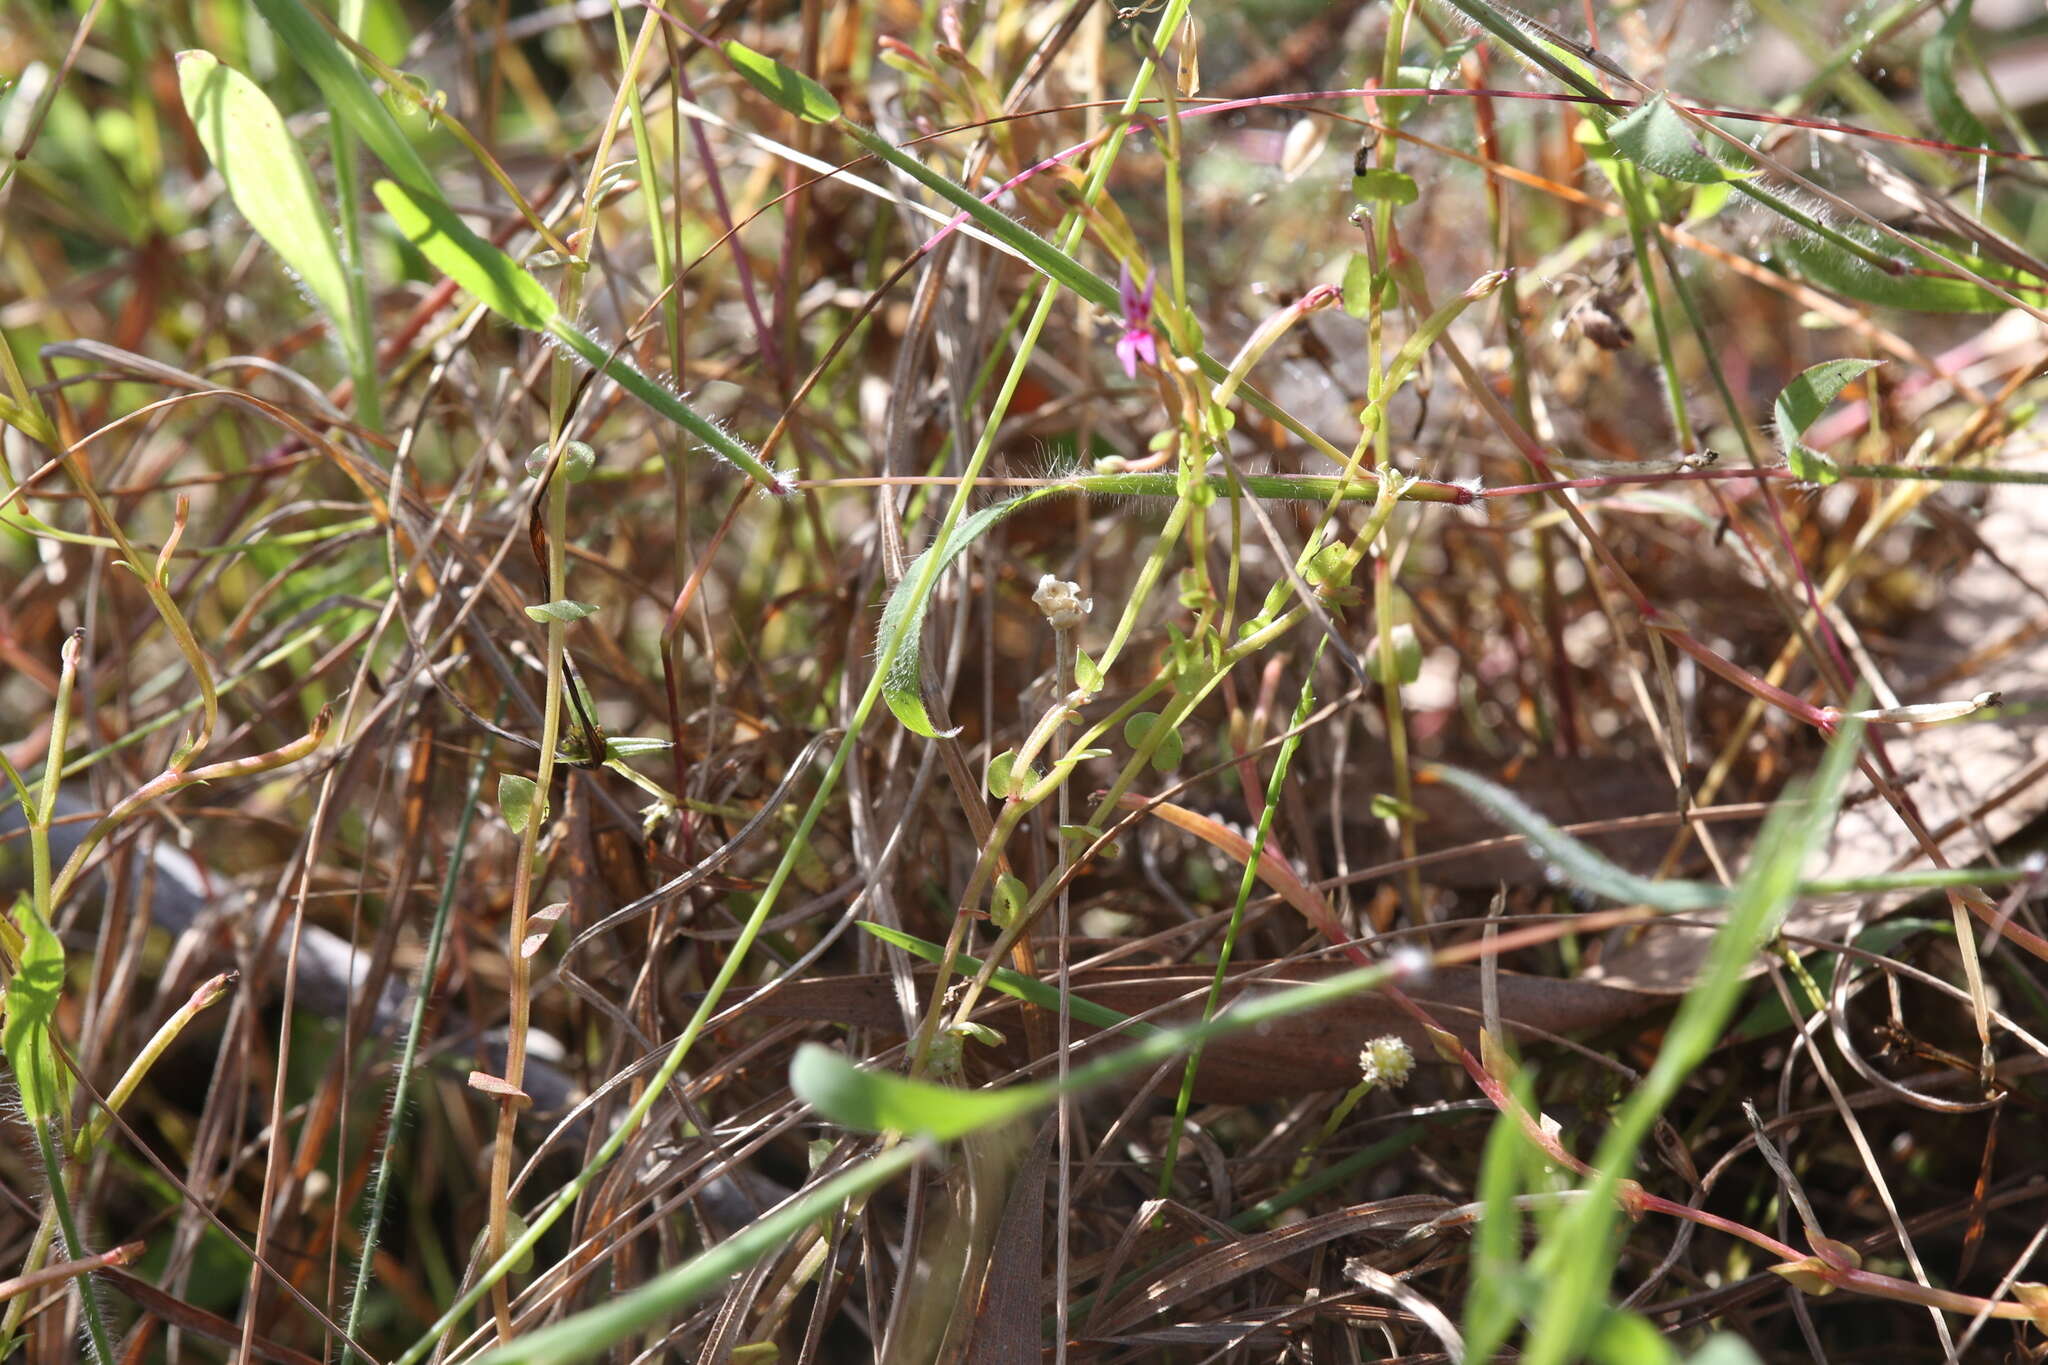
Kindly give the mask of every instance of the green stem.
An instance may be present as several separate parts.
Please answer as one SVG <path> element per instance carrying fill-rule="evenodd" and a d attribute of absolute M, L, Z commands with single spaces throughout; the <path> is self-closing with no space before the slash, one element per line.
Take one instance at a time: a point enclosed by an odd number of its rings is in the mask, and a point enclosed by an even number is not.
<path fill-rule="evenodd" d="M 44 1163 L 51 1199 L 71 1260 L 84 1260 L 87 1254 L 77 1228 L 63 1178 L 61 1157 L 52 1130 L 58 1120 L 51 1118 L 34 1124 L 38 1144 Z M 76 1282 L 96 1360 L 106 1363 L 114 1360 L 100 1307 L 92 1290 L 90 1275 L 80 1275 Z"/>
<path fill-rule="evenodd" d="M 449 854 L 448 866 L 419 973 L 419 987 L 393 1083 L 390 1118 L 385 1127 L 386 1138 L 372 1181 L 360 1256 L 345 1329 L 348 1338 L 359 1339 L 359 1329 L 369 1294 L 369 1281 L 389 1193 L 393 1156 L 405 1116 L 410 1085 L 454 902 L 464 869 L 462 860 L 491 753 L 488 743 L 472 767 L 470 781 Z M 345 1347 L 341 1365 L 350 1365 L 356 1357 L 352 1347 Z"/>
<path fill-rule="evenodd" d="M 1264 805 L 1249 856 L 1245 862 L 1233 910 L 1220 947 L 1210 987 L 1204 1001 L 1203 1020 L 1213 1019 L 1218 1011 L 1227 974 L 1278 809 L 1285 780 L 1302 737 L 1300 732 L 1314 706 L 1313 677 L 1327 641 L 1319 641 L 1309 664 L 1289 729 L 1295 732 L 1283 741 L 1266 788 Z M 1162 1161 L 1159 1189 L 1161 1199 L 1172 1197 L 1174 1167 L 1202 1054 L 1200 1044 L 1190 1048 Z"/>

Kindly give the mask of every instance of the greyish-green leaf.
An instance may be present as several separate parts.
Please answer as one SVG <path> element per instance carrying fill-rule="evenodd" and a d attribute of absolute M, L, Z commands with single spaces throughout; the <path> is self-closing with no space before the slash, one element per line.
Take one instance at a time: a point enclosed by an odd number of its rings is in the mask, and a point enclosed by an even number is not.
<path fill-rule="evenodd" d="M 1618 153 L 1634 164 L 1669 179 L 1694 184 L 1717 183 L 1730 178 L 1732 172 L 1706 151 L 1692 127 L 1671 108 L 1661 92 L 1612 124 L 1607 133 Z"/>

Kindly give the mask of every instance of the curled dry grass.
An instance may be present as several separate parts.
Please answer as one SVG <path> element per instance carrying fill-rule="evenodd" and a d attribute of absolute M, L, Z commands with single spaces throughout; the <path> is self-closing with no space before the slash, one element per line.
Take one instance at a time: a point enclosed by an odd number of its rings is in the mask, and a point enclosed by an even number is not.
<path fill-rule="evenodd" d="M 1114 14 L 1087 5 L 694 7 L 371 5 L 355 32 L 408 81 L 388 101 L 440 197 L 543 284 L 566 318 L 794 481 L 774 498 L 624 386 L 485 309 L 394 230 L 367 186 L 392 165 L 249 7 L 201 1 L 5 15 L 3 328 L 12 351 L 0 608 L 0 737 L 47 835 L 4 824 L 27 905 L 64 950 L 9 939 L 13 980 L 53 970 L 54 1114 L 32 1073 L 0 1159 L 6 1337 L 32 1361 L 73 1359 L 88 1328 L 127 1359 L 469 1358 L 488 1347 L 646 1359 L 1420 1359 L 1513 1346 L 1541 1359 L 1676 1360 L 1723 1330 L 1768 1359 L 2030 1358 L 2042 1195 L 2040 921 L 2027 868 L 1911 898 L 1841 881 L 1906 866 L 2017 862 L 2039 806 L 2028 709 L 2045 574 L 2033 548 L 2043 335 L 2037 91 L 1960 123 L 1949 92 L 2010 79 L 2041 30 L 1909 6 L 1886 17 L 1659 5 L 1594 15 L 1596 60 L 1538 30 L 1358 3 Z M 801 1043 L 960 1086 L 1057 1079 L 1146 1031 L 1400 945 L 1446 954 L 1426 980 L 1206 1044 L 1203 1053 L 924 1153 L 828 1121 L 790 1085 Z M 309 156 L 358 295 L 302 288 L 247 225 L 182 102 L 173 54 L 190 48 L 254 75 Z M 1704 928 L 1750 865 L 1762 814 L 1856 711 L 1874 712 L 1822 887 L 1771 902 L 1787 932 L 1714 977 Z M 885 142 L 995 201 L 1003 218 L 942 233 L 957 205 L 741 78 L 730 38 L 806 71 Z M 1773 205 L 1608 126 L 1662 89 L 1755 144 Z M 1628 1212 L 1612 1265 L 1570 1236 L 1579 1180 L 1690 1035 L 1708 1044 L 1612 1166 Z M 947 733 L 923 738 L 877 706 L 880 603 L 925 581 L 920 549 L 965 524 L 885 701 Z M 1038 1006 L 977 986 L 986 1034 L 910 945 L 1000 959 Z M 1598 852 L 1529 854 L 1532 825 L 1436 765 L 1475 771 Z M 861 1170 L 892 1176 L 783 1228 L 769 1211 L 806 1184 Z M 1050 286 L 997 240 L 1014 221 L 1091 271 Z M 1392 1033 L 1419 1057 L 1405 1083 L 1360 1084 L 1359 1048 Z M 484 1267 L 551 1206 L 534 1255 L 458 1314 Z M 1057 633 L 1033 599 L 1046 575 L 1075 582 L 1093 611 Z M 1862 358 L 1813 412 L 1779 404 L 1809 366 Z M 1882 306 L 1978 272 L 1983 311 Z M 1936 732 L 1902 709 L 1991 691 L 2004 703 Z M 629 1301 L 661 1307 L 614 1342 L 600 1315 Z M 22 1075 L 32 1036 L 10 1005 L 9 1059 Z"/>

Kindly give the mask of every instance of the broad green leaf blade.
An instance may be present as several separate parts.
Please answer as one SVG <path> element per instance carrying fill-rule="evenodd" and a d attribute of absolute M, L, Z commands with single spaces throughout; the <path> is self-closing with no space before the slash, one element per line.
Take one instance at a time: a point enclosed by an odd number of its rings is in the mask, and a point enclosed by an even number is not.
<path fill-rule="evenodd" d="M 436 183 L 385 104 L 380 100 L 352 56 L 304 8 L 305 0 L 255 0 L 255 5 L 283 45 L 319 87 L 332 115 L 344 121 L 397 179 L 424 192 L 432 192 Z"/>
<path fill-rule="evenodd" d="M 624 1295 L 536 1331 L 524 1333 L 474 1359 L 476 1365 L 566 1365 L 598 1356 L 615 1344 L 648 1329 L 673 1322 L 688 1305 L 728 1287 L 733 1277 L 781 1248 L 815 1221 L 832 1215 L 848 1201 L 884 1185 L 911 1167 L 926 1151 L 919 1145 L 902 1143 L 802 1192 L 741 1230 Z"/>
<path fill-rule="evenodd" d="M 203 51 L 189 50 L 176 54 L 182 100 L 203 147 L 239 210 L 257 232 L 298 276 L 337 325 L 336 332 L 346 342 L 355 336 L 352 302 L 332 228 L 333 215 L 322 207 L 315 183 L 302 153 L 273 103 L 252 80 Z"/>
<path fill-rule="evenodd" d="M 1692 913 L 1725 904 L 1728 894 L 1719 886 L 1679 880 L 1653 881 L 1618 867 L 1589 846 L 1565 834 L 1507 790 L 1476 775 L 1447 765 L 1433 764 L 1424 769 L 1424 775 L 1456 789 L 1503 824 L 1526 836 L 1559 878 L 1618 903 L 1640 903 L 1667 913 Z"/>
<path fill-rule="evenodd" d="M 1799 438 L 1837 398 L 1843 388 L 1882 362 L 1865 358 L 1844 358 L 1820 363 L 1806 369 L 1782 391 L 1774 403 L 1773 414 L 1780 450 L 1788 454 L 1799 442 Z"/>
<path fill-rule="evenodd" d="M 2010 306 L 1982 286 L 1966 279 L 1918 273 L 1891 274 L 1839 246 L 1801 231 L 1787 237 L 1777 248 L 1788 273 L 1857 301 L 1913 311 L 1977 314 L 2003 312 Z M 2011 269 L 1933 244 L 1927 244 L 1939 256 L 1955 261 L 1983 278 L 1997 282 L 2012 279 Z M 1843 235 L 1888 258 L 1895 254 L 1896 246 L 1865 225 L 1852 223 L 1838 228 Z"/>
<path fill-rule="evenodd" d="M 1054 1091 L 1043 1085 L 1020 1085 L 991 1090 L 969 1090 L 921 1082 L 886 1073 L 862 1070 L 836 1050 L 809 1042 L 798 1049 L 791 1066 L 791 1090 L 827 1120 L 858 1132 L 923 1134 L 944 1141 L 1021 1116 L 1051 1101 Z"/>
<path fill-rule="evenodd" d="M 505 253 L 473 232 L 440 197 L 388 180 L 379 180 L 373 190 L 402 233 L 431 264 L 502 317 L 527 330 L 548 331 L 559 316 L 558 304 L 543 286 Z"/>
<path fill-rule="evenodd" d="M 1692 128 L 1672 109 L 1661 92 L 1609 127 L 1608 136 L 1618 152 L 1633 164 L 1669 179 L 1694 184 L 1718 183 L 1730 178 L 1731 172 L 1704 149 Z"/>
<path fill-rule="evenodd" d="M 1973 0 L 1958 0 L 1953 9 L 1923 49 L 1921 67 L 1925 101 L 1930 115 L 1943 137 L 1960 145 L 1974 147 L 1991 145 L 1990 132 L 1963 101 L 1955 79 L 1954 68 L 1959 42 L 1970 26 Z"/>
<path fill-rule="evenodd" d="M 835 97 L 821 85 L 784 64 L 737 41 L 728 41 L 724 46 L 725 54 L 734 67 L 757 91 L 788 112 L 810 123 L 830 123 L 841 117 L 841 107 Z"/>
<path fill-rule="evenodd" d="M 57 1057 L 51 1033 L 64 981 L 64 951 L 56 935 L 33 908 L 25 895 L 18 899 L 13 920 L 24 938 L 21 968 L 8 982 L 4 1002 L 4 1025 L 0 1025 L 0 1042 L 19 1089 L 23 1114 L 35 1127 L 68 1111 L 69 1077 Z"/>
<path fill-rule="evenodd" d="M 523 328 L 546 333 L 665 418 L 680 426 L 775 495 L 791 491 L 749 448 L 637 368 L 625 356 L 611 350 L 561 316 L 558 304 L 542 285 L 506 253 L 476 235 L 438 197 L 418 194 L 393 181 L 378 181 L 374 191 L 401 230 L 428 261 L 501 316 Z"/>
<path fill-rule="evenodd" d="M 1704 969 L 1679 1006 L 1652 1067 L 1631 1090 L 1602 1139 L 1584 1197 L 1565 1211 L 1528 1262 L 1544 1278 L 1547 1292 L 1526 1337 L 1523 1360 L 1559 1363 L 1584 1358 L 1586 1345 L 1607 1310 L 1606 1294 L 1620 1247 L 1612 1232 L 1619 1215 L 1615 1194 L 1621 1180 L 1633 1171 L 1636 1153 L 1663 1111 L 1719 1043 L 1741 996 L 1746 972 L 1763 944 L 1778 931 L 1797 894 L 1804 865 L 1832 831 L 1846 779 L 1860 751 L 1861 725 L 1853 720 L 1841 727 L 1811 784 L 1778 800 L 1759 833 L 1749 867 L 1729 898 L 1727 917 L 1716 935 Z"/>

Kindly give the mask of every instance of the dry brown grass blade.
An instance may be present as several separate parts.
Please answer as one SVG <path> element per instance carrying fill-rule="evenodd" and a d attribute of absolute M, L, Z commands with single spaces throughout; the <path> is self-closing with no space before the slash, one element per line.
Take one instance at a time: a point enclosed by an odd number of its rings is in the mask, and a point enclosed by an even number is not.
<path fill-rule="evenodd" d="M 1014 1176 L 1006 1204 L 991 1244 L 987 1271 L 965 1349 L 967 1365 L 1029 1365 L 1040 1360 L 1043 1286 L 1036 1271 L 1045 1261 L 1046 1194 L 1053 1134 L 1051 1122 L 1042 1127 Z"/>

